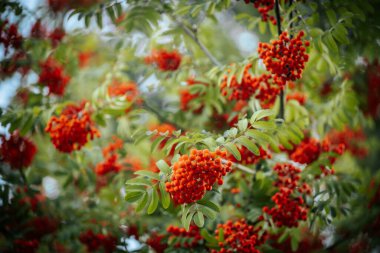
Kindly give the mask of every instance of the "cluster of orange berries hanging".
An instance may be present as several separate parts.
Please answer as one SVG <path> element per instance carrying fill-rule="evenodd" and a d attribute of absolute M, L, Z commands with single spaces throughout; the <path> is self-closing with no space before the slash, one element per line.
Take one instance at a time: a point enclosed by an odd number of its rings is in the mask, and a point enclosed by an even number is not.
<path fill-rule="evenodd" d="M 98 163 L 95 169 L 95 173 L 99 176 L 103 176 L 110 173 L 115 172 L 115 173 L 119 172 L 122 168 L 122 164 L 118 163 L 119 156 L 116 152 L 123 147 L 123 142 L 120 138 L 113 137 L 113 142 L 112 142 L 102 150 L 103 156 L 105 160 L 102 162 Z"/>
<path fill-rule="evenodd" d="M 259 235 L 260 228 L 255 229 L 254 226 L 248 224 L 246 220 L 243 219 L 233 222 L 229 220 L 224 224 L 218 224 L 217 228 L 215 231 L 215 236 L 218 240 L 219 236 L 220 230 L 223 230 L 224 236 L 224 241 L 219 243 L 220 250 L 213 249 L 210 253 L 228 253 L 232 252 L 251 253 L 260 253 L 260 251 L 256 248 L 261 245 L 265 242 L 267 238 L 267 234 Z"/>
<path fill-rule="evenodd" d="M 39 75 L 39 83 L 48 88 L 49 95 L 50 94 L 54 94 L 59 96 L 63 96 L 64 94 L 65 89 L 67 85 L 70 80 L 70 77 L 64 73 L 64 70 L 61 64 L 56 61 L 52 58 L 48 58 L 46 61 L 40 64 L 41 68 L 41 71 Z"/>
<path fill-rule="evenodd" d="M 206 149 L 204 150 L 191 149 L 190 156 L 186 155 L 182 155 L 177 162 L 173 164 L 173 174 L 172 174 L 169 182 L 166 182 L 166 189 L 176 204 L 192 203 L 202 199 L 206 192 L 212 189 L 212 187 L 216 182 L 220 185 L 224 183 L 222 177 L 231 171 L 232 162 L 226 160 L 228 152 L 219 150 L 212 152 Z"/>
<path fill-rule="evenodd" d="M 168 240 L 171 241 L 171 239 L 178 241 L 178 238 L 181 238 L 181 240 L 173 245 L 176 248 L 184 247 L 185 248 L 193 248 L 200 244 L 202 240 L 202 236 L 201 236 L 199 227 L 194 225 L 190 225 L 189 229 L 187 232 L 185 228 L 181 228 L 174 226 L 169 226 L 167 229 L 169 236 Z"/>
<path fill-rule="evenodd" d="M 164 49 L 159 49 L 161 50 L 153 50 L 150 56 L 145 57 L 145 63 L 150 64 L 155 64 L 159 70 L 164 71 L 174 71 L 178 69 L 181 63 L 182 58 L 181 54 L 177 51 L 176 50 L 172 51 L 168 51 Z"/>
<path fill-rule="evenodd" d="M 280 35 L 278 40 L 273 41 L 269 44 L 270 43 L 259 43 L 258 52 L 260 57 L 263 61 L 268 71 L 272 73 L 275 82 L 283 87 L 286 83 L 286 81 L 294 81 L 301 78 L 304 67 L 309 58 L 308 54 L 306 52 L 306 48 L 311 44 L 307 41 L 302 40 L 305 34 L 302 30 L 298 35 L 293 38 L 289 38 L 288 33 L 284 32 Z"/>
<path fill-rule="evenodd" d="M 289 227 L 297 227 L 300 221 L 306 221 L 308 210 L 304 203 L 302 196 L 295 196 L 296 190 L 300 193 L 308 194 L 312 193 L 310 187 L 307 183 L 300 184 L 300 176 L 301 170 L 298 168 L 290 164 L 276 164 L 273 170 L 278 174 L 278 178 L 274 185 L 279 188 L 279 191 L 272 196 L 272 200 L 275 204 L 275 206 L 271 208 L 267 206 L 263 206 L 263 212 L 268 214 L 272 219 L 276 227 L 280 227 L 284 226 Z M 260 219 L 264 219 L 262 215 Z"/>
<path fill-rule="evenodd" d="M 0 161 L 3 161 L 9 164 L 12 169 L 21 169 L 29 166 L 32 162 L 35 155 L 37 151 L 37 148 L 32 141 L 27 138 L 20 135 L 19 131 L 15 130 L 8 139 L 5 135 L 0 135 Z"/>
<path fill-rule="evenodd" d="M 85 108 L 85 102 L 83 102 L 79 105 L 74 105 L 76 104 L 69 105 L 63 110 L 59 117 L 53 116 L 49 121 L 45 129 L 46 132 L 50 133 L 51 140 L 55 147 L 61 152 L 70 153 L 75 150 L 80 150 L 89 140 L 100 136 L 100 132 L 96 129 L 92 120 L 91 119 L 91 114 L 89 109 Z"/>
<path fill-rule="evenodd" d="M 266 21 L 270 20 L 270 22 L 274 25 L 278 24 L 274 16 L 269 14 L 270 11 L 273 10 L 273 9 L 275 5 L 275 0 L 244 0 L 246 4 L 253 3 L 254 7 L 256 8 L 261 15 L 262 19 L 262 21 L 266 22 Z"/>

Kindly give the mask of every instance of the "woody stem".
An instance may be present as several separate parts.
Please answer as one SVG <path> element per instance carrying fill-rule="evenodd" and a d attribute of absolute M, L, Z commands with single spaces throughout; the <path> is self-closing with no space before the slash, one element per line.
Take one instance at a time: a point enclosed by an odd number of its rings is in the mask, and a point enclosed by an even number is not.
<path fill-rule="evenodd" d="M 280 106 L 279 113 L 277 117 L 277 118 L 284 119 L 285 111 L 285 94 L 284 90 L 285 89 L 281 89 L 279 97 L 280 97 Z M 276 18 L 278 35 L 280 36 L 282 32 L 281 25 L 281 20 L 279 4 L 279 0 L 275 0 L 275 14 Z M 285 86 L 284 88 L 286 87 L 286 83 Z"/>

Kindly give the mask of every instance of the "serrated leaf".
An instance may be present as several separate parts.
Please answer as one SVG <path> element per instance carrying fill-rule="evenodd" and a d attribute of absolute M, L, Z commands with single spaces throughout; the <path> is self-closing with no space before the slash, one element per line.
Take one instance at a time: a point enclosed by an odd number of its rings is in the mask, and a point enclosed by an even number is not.
<path fill-rule="evenodd" d="M 152 198 L 147 210 L 147 214 L 152 214 L 156 210 L 158 206 L 159 196 L 157 191 L 156 188 L 152 188 L 151 198 Z"/>
<path fill-rule="evenodd" d="M 224 144 L 224 146 L 228 151 L 228 152 L 234 156 L 236 160 L 240 161 L 241 159 L 241 155 L 235 144 L 231 143 L 226 143 L 228 144 Z"/>
<path fill-rule="evenodd" d="M 165 185 L 162 181 L 161 183 L 160 181 L 159 186 L 161 196 L 161 200 L 163 208 L 166 209 L 170 206 L 170 196 L 168 192 L 167 193 Z"/>
<path fill-rule="evenodd" d="M 204 216 L 202 212 L 201 211 L 197 211 L 194 217 L 194 221 L 197 226 L 199 227 L 203 227 L 204 225 Z"/>
<path fill-rule="evenodd" d="M 158 160 L 160 161 L 156 162 L 156 166 L 158 167 L 160 171 L 166 174 L 170 173 L 171 170 L 168 164 L 163 160 Z"/>
<path fill-rule="evenodd" d="M 137 171 L 133 174 L 142 176 L 157 180 L 160 180 L 160 178 L 158 174 L 151 171 L 144 170 L 141 170 Z"/>
<path fill-rule="evenodd" d="M 254 154 L 257 156 L 261 155 L 260 154 L 260 151 L 258 147 L 255 145 L 253 141 L 248 138 L 244 136 L 240 136 L 237 140 L 238 143 L 241 144 Z"/>

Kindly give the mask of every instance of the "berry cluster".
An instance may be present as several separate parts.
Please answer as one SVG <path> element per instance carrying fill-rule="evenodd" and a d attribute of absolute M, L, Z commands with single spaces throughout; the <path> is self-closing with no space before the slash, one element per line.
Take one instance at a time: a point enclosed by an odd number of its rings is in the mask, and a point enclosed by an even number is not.
<path fill-rule="evenodd" d="M 301 92 L 294 92 L 292 93 L 287 95 L 286 97 L 286 101 L 293 100 L 294 100 L 298 101 L 300 105 L 304 105 L 306 102 L 307 98 L 306 94 L 305 94 Z"/>
<path fill-rule="evenodd" d="M 262 21 L 268 21 L 268 18 L 274 26 L 275 24 L 276 26 L 277 22 L 274 16 L 267 14 L 274 8 L 275 2 L 274 0 L 244 0 L 246 4 L 253 3 L 255 8 L 256 8 L 261 15 L 262 19 Z"/>
<path fill-rule="evenodd" d="M 191 149 L 190 156 L 186 155 L 182 155 L 177 162 L 173 164 L 173 172 L 170 182 L 166 182 L 166 189 L 176 204 L 191 203 L 201 199 L 207 191 L 211 190 L 213 185 L 217 182 L 220 186 L 224 183 L 222 177 L 231 170 L 232 163 L 229 161 L 223 160 L 227 158 L 227 152 L 218 150 L 212 152 L 206 149 L 204 150 Z"/>
<path fill-rule="evenodd" d="M 202 95 L 204 94 L 200 93 L 193 93 L 195 94 L 190 93 L 189 88 L 185 88 L 180 90 L 180 109 L 183 111 L 190 111 L 194 113 L 195 114 L 199 114 L 203 112 L 204 107 L 201 103 L 198 107 L 194 108 L 192 104 L 192 102 Z M 187 81 L 188 87 L 195 84 L 199 84 L 207 86 L 208 84 L 201 81 L 196 80 L 193 78 L 189 78 Z"/>
<path fill-rule="evenodd" d="M 92 230 L 88 230 L 85 232 L 80 234 L 79 239 L 82 244 L 86 245 L 88 253 L 89 252 L 97 252 L 101 249 L 103 248 L 103 252 L 108 253 L 112 253 L 116 249 L 117 239 L 117 238 L 110 234 L 106 235 L 99 233 L 100 234 L 95 234 Z"/>
<path fill-rule="evenodd" d="M 8 53 L 10 48 L 16 49 L 20 49 L 22 45 L 23 37 L 19 34 L 17 25 L 15 24 L 9 24 L 9 20 L 0 20 L 0 42 L 4 47 L 6 56 Z"/>
<path fill-rule="evenodd" d="M 167 244 L 163 242 L 165 240 L 163 240 L 165 236 L 157 233 L 158 232 L 152 232 L 146 242 L 153 250 L 154 248 L 154 252 L 159 253 L 164 253 L 165 249 L 169 246 Z"/>
<path fill-rule="evenodd" d="M 168 241 L 170 242 L 172 238 L 173 239 L 177 238 L 181 238 L 180 242 L 174 243 L 174 247 L 178 248 L 180 247 L 189 248 L 193 248 L 197 246 L 200 242 L 202 240 L 202 236 L 200 235 L 200 231 L 198 227 L 199 226 L 191 225 L 188 232 L 186 229 L 177 227 L 175 226 L 170 226 L 166 229 L 169 235 Z"/>
<path fill-rule="evenodd" d="M 109 173 L 115 172 L 115 173 L 119 172 L 122 168 L 121 164 L 118 163 L 118 159 L 119 157 L 117 153 L 117 151 L 123 147 L 123 142 L 122 140 L 117 138 L 118 137 L 113 137 L 113 143 L 111 143 L 102 150 L 105 160 L 97 165 L 95 169 L 95 173 L 99 176 L 103 176 Z"/>
<path fill-rule="evenodd" d="M 36 146 L 34 145 L 32 141 L 25 137 L 20 136 L 19 131 L 14 131 L 8 139 L 4 136 L 0 136 L 0 152 L 1 158 L 0 160 L 5 162 L 9 164 L 12 169 L 20 169 L 29 166 L 32 162 L 37 150 Z"/>
<path fill-rule="evenodd" d="M 294 38 L 289 38 L 287 32 L 283 32 L 279 37 L 279 40 L 274 40 L 271 44 L 265 43 L 259 43 L 258 52 L 260 57 L 263 61 L 268 71 L 270 71 L 273 75 L 274 81 L 281 86 L 285 85 L 287 81 L 294 81 L 301 78 L 303 70 L 307 61 L 309 57 L 306 52 L 306 47 L 311 44 L 307 41 L 302 41 L 302 37 L 304 36 L 304 32 L 302 31 Z"/>
<path fill-rule="evenodd" d="M 258 156 L 254 154 L 248 149 L 244 146 L 240 146 L 242 147 L 238 147 L 238 149 L 241 155 L 241 160 L 239 161 L 238 162 L 234 156 L 230 154 L 227 159 L 233 162 L 237 162 L 244 165 L 249 165 L 256 164 L 262 160 L 269 159 L 272 157 L 270 153 L 262 148 L 260 147 L 259 149 L 260 153 Z"/>
<path fill-rule="evenodd" d="M 260 251 L 256 248 L 261 245 L 265 242 L 267 238 L 266 234 L 259 236 L 259 229 L 255 229 L 254 226 L 250 225 L 243 219 L 233 222 L 229 220 L 224 224 L 218 224 L 215 234 L 217 239 L 219 238 L 219 231 L 221 228 L 224 232 L 224 241 L 219 243 L 220 250 L 211 250 L 211 253 L 230 253 L 234 252 L 249 253 L 260 253 Z"/>
<path fill-rule="evenodd" d="M 113 81 L 113 83 L 112 84 L 108 86 L 108 93 L 110 97 L 117 97 L 124 96 L 126 101 L 130 103 L 136 102 L 137 104 L 141 103 L 141 98 L 139 98 L 139 91 L 137 86 L 136 83 L 132 82 L 125 82 Z M 126 112 L 128 112 L 132 109 L 130 107 L 126 109 Z"/>
<path fill-rule="evenodd" d="M 39 241 L 34 239 L 33 240 L 21 239 L 17 239 L 13 241 L 14 252 L 17 253 L 36 253 L 39 247 Z"/>
<path fill-rule="evenodd" d="M 305 182 L 299 187 L 299 182 L 300 178 L 299 173 L 302 171 L 290 164 L 276 164 L 273 170 L 278 174 L 278 178 L 274 185 L 279 188 L 278 192 L 272 196 L 272 200 L 276 205 L 270 209 L 267 205 L 263 207 L 263 212 L 269 214 L 277 227 L 287 226 L 285 227 L 297 227 L 300 220 L 307 220 L 307 215 L 308 209 L 304 205 L 304 201 L 301 196 L 295 197 L 291 195 L 295 193 L 296 188 L 300 193 L 310 194 L 311 190 L 309 186 Z"/>
<path fill-rule="evenodd" d="M 368 154 L 368 152 L 367 148 L 360 145 L 360 144 L 365 142 L 366 138 L 366 137 L 362 129 L 360 129 L 354 130 L 347 127 L 341 131 L 333 130 L 328 133 L 326 137 L 326 139 L 328 139 L 332 145 L 340 145 L 338 144 L 344 145 L 346 151 L 348 151 L 353 155 L 358 157 L 363 158 Z"/>
<path fill-rule="evenodd" d="M 318 159 L 321 153 L 321 146 L 318 140 L 317 140 L 313 138 L 305 138 L 293 151 L 290 155 L 290 157 L 292 160 L 301 164 L 310 164 Z"/>
<path fill-rule="evenodd" d="M 244 69 L 243 77 L 241 83 L 237 82 L 236 76 L 233 76 L 229 85 L 228 84 L 228 78 L 226 75 L 223 80 L 220 87 L 222 95 L 226 97 L 229 100 L 247 101 L 253 96 L 260 101 L 262 107 L 267 108 L 271 107 L 274 103 L 278 95 L 283 88 L 283 87 L 274 82 L 272 76 L 267 74 L 263 74 L 259 76 L 255 77 L 249 73 L 249 68 L 253 65 L 249 64 Z"/>
<path fill-rule="evenodd" d="M 48 58 L 46 61 L 40 64 L 41 68 L 41 71 L 39 75 L 39 83 L 40 83 L 45 86 L 48 87 L 49 93 L 50 94 L 54 94 L 60 96 L 62 96 L 69 81 L 70 81 L 70 77 L 65 74 L 62 66 L 56 61 L 52 58 Z"/>
<path fill-rule="evenodd" d="M 275 82 L 273 80 L 272 76 L 267 74 L 263 74 L 255 78 L 256 80 L 258 92 L 255 98 L 259 100 L 262 107 L 265 108 L 269 108 L 273 106 L 275 102 L 277 97 L 280 93 L 283 88 L 284 87 L 280 86 Z"/>
<path fill-rule="evenodd" d="M 157 66 L 159 70 L 164 71 L 174 71 L 178 69 L 180 65 L 182 57 L 180 53 L 179 52 L 175 50 L 170 52 L 165 50 L 166 49 L 163 49 L 159 50 L 153 50 L 150 56 L 145 57 L 145 63 L 148 64 L 154 64 Z"/>
<path fill-rule="evenodd" d="M 94 127 L 94 123 L 91 119 L 91 115 L 89 111 L 85 108 L 85 104 L 84 102 L 79 105 L 69 105 L 64 109 L 59 117 L 55 116 L 51 117 L 45 129 L 46 132 L 50 133 L 50 136 L 54 145 L 59 151 L 67 153 L 71 153 L 72 151 L 81 149 L 89 140 L 100 136 L 100 132 Z"/>
<path fill-rule="evenodd" d="M 24 76 L 27 74 L 30 69 L 30 62 L 31 62 L 30 58 L 27 53 L 21 50 L 22 51 L 17 51 L 10 57 L 5 59 L 0 62 L 0 76 L 10 76 L 16 72 L 17 71 Z"/>
<path fill-rule="evenodd" d="M 51 42 L 53 47 L 55 47 L 61 42 L 65 35 L 65 31 L 61 28 L 58 27 L 53 30 L 50 32 L 47 31 L 46 27 L 43 26 L 41 20 L 37 20 L 34 24 L 31 29 L 30 36 L 33 38 L 38 39 L 42 39 L 49 38 Z"/>
<path fill-rule="evenodd" d="M 242 79 L 241 83 L 238 83 L 236 76 L 233 76 L 228 85 L 228 75 L 224 76 L 224 77 L 220 86 L 221 91 L 222 95 L 228 98 L 228 100 L 244 100 L 248 101 L 252 95 L 256 93 L 257 86 L 255 80 L 255 79 L 249 72 L 249 70 L 252 66 L 252 64 L 247 64 L 244 70 Z M 229 69 L 228 72 L 230 71 Z"/>

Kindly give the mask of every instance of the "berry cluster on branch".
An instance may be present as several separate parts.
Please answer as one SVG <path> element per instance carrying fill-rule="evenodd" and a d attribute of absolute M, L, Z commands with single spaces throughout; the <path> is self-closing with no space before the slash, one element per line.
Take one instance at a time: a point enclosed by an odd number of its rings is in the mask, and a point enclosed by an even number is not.
<path fill-rule="evenodd" d="M 170 182 L 166 182 L 166 191 L 169 193 L 176 204 L 192 203 L 202 199 L 206 192 L 212 189 L 212 186 L 216 183 L 223 185 L 223 179 L 221 178 L 231 171 L 232 162 L 228 161 L 222 161 L 227 158 L 227 152 L 225 151 L 217 150 L 214 152 L 207 150 L 200 150 L 192 149 L 189 155 L 182 155 L 177 162 L 173 164 L 173 173 L 170 178 Z"/>
<path fill-rule="evenodd" d="M 50 118 L 45 129 L 45 131 L 50 134 L 51 140 L 55 147 L 60 151 L 66 153 L 70 153 L 75 150 L 80 150 L 88 141 L 100 136 L 100 132 L 96 129 L 92 120 L 91 119 L 91 114 L 89 110 L 85 108 L 85 102 L 83 102 L 79 105 L 72 104 L 65 107 L 59 117 L 54 116 Z"/>

